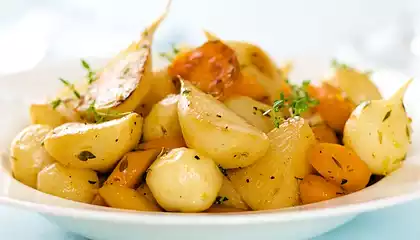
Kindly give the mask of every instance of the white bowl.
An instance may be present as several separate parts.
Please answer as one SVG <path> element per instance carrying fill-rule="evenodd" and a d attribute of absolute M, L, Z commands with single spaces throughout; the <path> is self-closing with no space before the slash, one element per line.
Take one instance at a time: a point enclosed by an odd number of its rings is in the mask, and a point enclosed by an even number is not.
<path fill-rule="evenodd" d="M 419 97 L 414 94 L 420 90 L 420 84 L 416 81 L 411 85 L 405 100 L 408 112 L 413 118 L 413 146 L 403 167 L 372 186 L 352 194 L 324 202 L 274 211 L 222 214 L 188 214 L 166 213 L 147 213 L 105 208 L 66 200 L 39 192 L 16 181 L 11 175 L 7 154 L 10 141 L 18 131 L 28 124 L 28 104 L 35 99 L 41 98 L 47 94 L 52 94 L 60 84 L 56 79 L 60 76 L 69 79 L 78 79 L 82 74 L 78 60 L 68 62 L 58 63 L 54 65 L 0 78 L 0 110 L 3 114 L 0 120 L 0 150 L 4 151 L 0 165 L 0 203 L 40 213 L 52 222 L 69 231 L 94 239 L 219 239 L 305 239 L 319 235 L 349 221 L 360 213 L 403 203 L 420 197 L 420 165 L 418 148 L 420 127 L 419 111 L 415 109 Z M 401 74 L 390 71 L 377 71 L 373 77 L 384 94 L 388 95 L 407 78 Z M 303 65 L 299 69 L 306 69 Z"/>

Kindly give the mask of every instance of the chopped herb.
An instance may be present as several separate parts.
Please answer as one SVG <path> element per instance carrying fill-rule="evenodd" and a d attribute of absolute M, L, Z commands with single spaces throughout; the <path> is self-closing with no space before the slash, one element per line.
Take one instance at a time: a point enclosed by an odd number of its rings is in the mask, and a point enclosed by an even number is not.
<path fill-rule="evenodd" d="M 95 101 L 93 101 L 90 105 L 86 112 L 93 117 L 95 123 L 100 123 L 105 122 L 106 118 L 118 117 L 122 117 L 127 115 L 130 114 L 129 112 L 125 113 L 112 112 L 111 110 L 108 110 L 107 113 L 98 112 L 95 107 Z"/>
<path fill-rule="evenodd" d="M 218 114 L 216 116 L 219 118 L 223 117 L 222 116 Z"/>
<path fill-rule="evenodd" d="M 71 90 L 76 97 L 76 98 L 80 99 L 81 97 L 80 93 L 75 89 L 74 84 L 72 84 L 68 81 L 62 78 L 59 78 L 60 81 Z"/>
<path fill-rule="evenodd" d="M 227 177 L 227 170 L 222 167 L 219 165 L 218 164 L 219 169 L 225 177 L 226 175 Z"/>
<path fill-rule="evenodd" d="M 160 127 L 161 129 L 162 134 L 165 135 L 167 134 L 167 131 L 165 127 L 161 125 Z"/>
<path fill-rule="evenodd" d="M 270 179 L 275 179 L 275 177 L 273 176 L 271 176 Z"/>
<path fill-rule="evenodd" d="M 389 110 L 384 117 L 382 121 L 383 122 L 387 120 L 391 115 L 392 110 Z"/>
<path fill-rule="evenodd" d="M 258 108 L 254 106 L 253 108 L 256 112 L 258 109 Z"/>
<path fill-rule="evenodd" d="M 196 155 L 193 157 L 197 160 L 200 160 L 200 157 L 197 155 Z"/>
<path fill-rule="evenodd" d="M 127 66 L 125 69 L 124 67 L 123 74 L 124 75 L 126 75 L 130 70 L 129 66 L 128 68 Z"/>
<path fill-rule="evenodd" d="M 304 179 L 303 178 L 297 177 L 295 177 L 295 179 L 300 181 Z"/>
<path fill-rule="evenodd" d="M 228 198 L 224 196 L 225 197 L 219 196 L 217 196 L 215 202 L 213 203 L 218 205 L 222 204 L 224 202 L 229 200 Z"/>
<path fill-rule="evenodd" d="M 341 185 L 343 185 L 347 183 L 349 181 L 346 179 L 342 179 L 341 181 Z"/>
<path fill-rule="evenodd" d="M 43 140 L 41 143 L 41 146 L 44 146 L 45 144 Z"/>
<path fill-rule="evenodd" d="M 127 168 L 128 166 L 128 162 L 127 157 L 124 157 L 121 161 L 121 162 L 119 166 L 119 170 L 120 172 L 124 172 Z"/>
<path fill-rule="evenodd" d="M 332 157 L 332 158 L 335 164 L 341 169 L 342 169 L 342 166 L 340 162 L 333 156 Z"/>
<path fill-rule="evenodd" d="M 88 183 L 91 184 L 96 184 L 97 182 L 96 181 L 88 180 Z"/>
<path fill-rule="evenodd" d="M 182 93 L 182 95 L 186 96 L 190 94 L 192 92 L 189 90 L 184 90 Z"/>
<path fill-rule="evenodd" d="M 407 124 L 405 129 L 406 131 L 406 135 L 409 140 L 410 140 L 410 130 L 408 125 Z"/>
<path fill-rule="evenodd" d="M 52 108 L 55 110 L 62 102 L 62 100 L 58 98 L 57 99 L 52 101 L 51 104 Z"/>
<path fill-rule="evenodd" d="M 88 151 L 83 151 L 79 153 L 78 156 L 77 156 L 79 160 L 83 161 L 87 161 L 87 160 L 96 158 L 96 157 L 92 152 Z"/>
<path fill-rule="evenodd" d="M 119 141 L 118 137 L 116 140 L 115 138 L 115 142 L 118 142 Z"/>
<path fill-rule="evenodd" d="M 248 179 L 246 179 L 246 182 L 249 183 L 251 181 Z"/>
<path fill-rule="evenodd" d="M 406 111 L 406 109 L 404 104 L 402 100 L 401 104 L 404 111 L 405 113 Z"/>
<path fill-rule="evenodd" d="M 342 192 L 336 192 L 336 195 L 344 195 L 346 193 Z"/>
<path fill-rule="evenodd" d="M 382 144 L 383 137 L 382 132 L 378 130 L 377 132 L 378 136 L 379 143 Z"/>

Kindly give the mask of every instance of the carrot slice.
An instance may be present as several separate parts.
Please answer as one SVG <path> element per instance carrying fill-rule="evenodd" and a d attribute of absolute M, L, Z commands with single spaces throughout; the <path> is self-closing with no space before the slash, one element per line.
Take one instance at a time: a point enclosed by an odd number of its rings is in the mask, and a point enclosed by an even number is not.
<path fill-rule="evenodd" d="M 161 150 L 162 148 L 171 149 L 183 147 L 186 147 L 186 143 L 182 137 L 169 137 L 167 138 L 162 138 L 142 143 L 136 148 L 139 150 L 157 149 Z"/>

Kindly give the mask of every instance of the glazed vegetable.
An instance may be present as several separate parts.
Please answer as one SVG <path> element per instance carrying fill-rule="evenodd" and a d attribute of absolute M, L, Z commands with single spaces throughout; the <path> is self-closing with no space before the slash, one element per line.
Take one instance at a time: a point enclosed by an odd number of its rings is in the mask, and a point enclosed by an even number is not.
<path fill-rule="evenodd" d="M 333 143 L 338 144 L 339 142 L 338 138 L 337 138 L 336 134 L 331 128 L 324 124 L 319 124 L 311 127 L 316 139 L 320 142 L 323 143 Z"/>
<path fill-rule="evenodd" d="M 29 186 L 35 188 L 37 181 L 37 173 L 47 166 L 55 160 L 47 153 L 43 146 L 43 142 L 46 135 L 53 129 L 45 125 L 30 125 L 21 131 L 14 139 L 11 145 L 10 151 L 11 157 L 11 163 L 13 175 L 16 179 Z"/>
<path fill-rule="evenodd" d="M 273 120 L 271 114 L 266 112 L 271 109 L 271 107 L 263 103 L 257 101 L 249 97 L 245 96 L 236 96 L 227 99 L 224 103 L 227 107 L 239 116 L 246 120 L 250 124 L 254 126 L 260 130 L 266 133 L 270 131 L 274 128 Z"/>
<path fill-rule="evenodd" d="M 125 187 L 114 185 L 104 185 L 99 191 L 100 196 L 103 198 L 108 205 L 114 208 L 127 209 L 131 210 L 144 211 L 162 211 L 159 207 L 151 202 L 145 197 L 139 194 L 136 190 Z"/>
<path fill-rule="evenodd" d="M 377 88 L 369 78 L 369 74 L 360 72 L 355 69 L 343 64 L 340 64 L 334 61 L 333 63 L 335 70 L 335 75 L 327 82 L 332 85 L 342 90 L 354 104 L 358 105 L 364 101 L 373 100 L 378 100 L 382 98 L 380 93 Z"/>
<path fill-rule="evenodd" d="M 91 119 L 93 117 L 89 110 L 92 105 L 99 112 L 106 113 L 111 110 L 120 113 L 134 111 L 136 107 L 142 104 L 150 104 L 145 101 L 152 84 L 154 77 L 152 71 L 151 48 L 154 32 L 166 16 L 166 11 L 161 17 L 144 31 L 139 41 L 126 51 L 122 53 L 110 62 L 102 71 L 95 81 L 91 83 L 85 96 L 82 97 L 82 103 L 77 109 Z"/>
<path fill-rule="evenodd" d="M 178 76 L 190 82 L 205 93 L 208 93 L 221 100 L 233 94 L 234 87 L 234 83 L 241 79 L 239 68 L 239 64 L 233 50 L 226 45 L 219 41 L 210 41 L 195 49 L 189 52 L 179 55 L 168 68 L 169 74 L 172 78 L 178 78 Z"/>
<path fill-rule="evenodd" d="M 317 144 L 309 150 L 308 155 L 309 160 L 312 165 L 324 178 L 336 183 L 337 185 L 350 192 L 358 191 L 363 188 L 368 184 L 371 174 L 371 172 L 365 162 L 362 161 L 352 150 L 338 144 L 324 143 Z"/>
<path fill-rule="evenodd" d="M 345 194 L 344 190 L 335 184 L 326 180 L 322 177 L 315 175 L 310 174 L 305 177 L 301 182 L 299 186 L 301 200 L 303 204 L 308 204 L 327 200 L 342 196 Z"/>
<path fill-rule="evenodd" d="M 162 149 L 163 148 L 167 149 L 171 149 L 183 147 L 187 147 L 182 137 L 178 137 L 170 138 L 166 137 L 166 138 L 157 139 L 142 143 L 138 145 L 137 150 Z"/>
<path fill-rule="evenodd" d="M 406 157 L 411 141 L 411 128 L 410 119 L 407 115 L 404 105 L 403 100 L 404 95 L 411 81 L 407 81 L 390 99 L 384 100 L 376 100 L 365 102 L 357 107 L 346 124 L 343 139 L 346 146 L 354 150 L 369 167 L 373 174 L 386 175 L 399 167 Z"/>
<path fill-rule="evenodd" d="M 307 152 L 316 142 L 316 141 L 311 129 L 305 121 L 301 118 L 295 117 L 285 121 L 277 128 L 268 133 L 270 141 L 270 147 L 266 155 L 250 166 L 245 168 L 228 170 L 227 173 L 234 187 L 242 197 L 245 202 L 254 210 L 274 209 L 294 206 L 299 204 L 299 181 L 305 176 L 311 173 L 311 167 L 308 159 Z"/>
<path fill-rule="evenodd" d="M 136 190 L 139 194 L 143 196 L 151 202 L 157 206 L 159 206 L 150 189 L 146 183 L 145 182 L 141 184 Z"/>
<path fill-rule="evenodd" d="M 156 160 L 149 169 L 146 178 L 147 184 L 160 206 L 167 211 L 194 212 L 198 212 L 203 211 L 209 208 L 215 200 L 223 182 L 223 176 L 214 162 L 210 158 L 198 153 L 194 150 L 185 148 L 179 148 L 170 151 Z"/>
<path fill-rule="evenodd" d="M 124 155 L 108 178 L 105 182 L 104 185 L 116 185 L 131 188 L 139 184 L 142 179 L 143 175 L 159 154 L 161 150 L 153 149 L 152 150 L 142 151 L 129 152 Z"/>
<path fill-rule="evenodd" d="M 329 126 L 336 131 L 342 132 L 345 124 L 355 106 L 351 101 L 345 98 L 340 90 L 324 82 L 320 87 L 310 86 L 309 90 L 311 95 L 320 101 L 317 107 L 316 105 L 316 110 L 318 111 L 322 118 L 327 124 Z"/>
<path fill-rule="evenodd" d="M 250 165 L 265 154 L 269 146 L 269 141 L 266 135 L 256 128 L 250 125 L 220 102 L 208 95 L 200 91 L 189 82 L 182 82 L 181 93 L 178 105 L 178 115 L 183 135 L 188 147 L 192 148 L 210 157 L 224 168 L 231 168 L 244 167 Z"/>
<path fill-rule="evenodd" d="M 61 163 L 66 166 L 82 168 L 88 168 L 99 171 L 109 171 L 123 155 L 134 148 L 139 142 L 142 130 L 142 124 L 143 120 L 137 113 L 132 113 L 124 117 L 99 124 L 68 123 L 56 128 L 47 135 L 44 140 L 45 148 L 52 157 Z"/>
<path fill-rule="evenodd" d="M 170 138 L 182 138 L 182 134 L 180 125 L 179 125 L 177 109 L 179 95 L 168 95 L 166 98 L 154 105 L 150 113 L 145 119 L 143 129 L 143 140 L 146 142 L 153 140 L 169 137 Z"/>
<path fill-rule="evenodd" d="M 229 179 L 225 176 L 224 175 L 222 186 L 214 203 L 216 205 L 220 205 L 224 207 L 235 208 L 240 209 L 247 210 L 249 209 L 248 205 L 244 202 L 241 196 L 235 189 L 233 185 Z"/>
<path fill-rule="evenodd" d="M 80 122 L 82 121 L 79 115 L 75 110 L 76 105 L 77 101 L 70 99 L 65 100 L 61 99 L 54 100 L 55 101 L 47 103 L 41 103 L 31 104 L 30 109 L 31 122 L 34 124 L 40 124 L 47 125 L 54 128 L 68 122 Z"/>
<path fill-rule="evenodd" d="M 39 191 L 75 201 L 87 203 L 91 203 L 96 193 L 99 186 L 99 182 L 98 177 L 95 171 L 88 169 L 81 169 L 69 167 L 65 167 L 59 163 L 55 163 L 48 166 L 38 173 L 37 184 L 37 188 Z"/>

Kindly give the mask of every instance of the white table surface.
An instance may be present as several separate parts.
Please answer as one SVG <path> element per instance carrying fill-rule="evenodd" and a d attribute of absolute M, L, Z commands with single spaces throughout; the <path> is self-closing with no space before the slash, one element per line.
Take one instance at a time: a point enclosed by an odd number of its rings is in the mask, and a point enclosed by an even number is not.
<path fill-rule="evenodd" d="M 280 39 L 286 41 L 275 49 L 267 49 L 275 55 L 280 53 L 285 56 L 317 49 L 317 51 L 327 52 L 326 46 L 330 52 L 339 40 L 353 38 L 354 46 L 342 49 L 338 53 L 355 62 L 367 57 L 383 66 L 408 69 L 410 74 L 418 74 L 419 59 L 415 58 L 408 61 L 410 54 L 420 55 L 420 37 L 416 39 L 409 23 L 403 22 L 419 19 L 419 14 L 395 21 L 399 16 L 418 11 L 420 7 L 418 0 L 385 1 L 379 0 L 345 0 L 340 1 L 330 0 L 314 1 L 296 0 L 262 1 L 240 1 L 241 11 L 232 11 L 240 2 L 219 0 L 205 1 L 174 0 L 172 21 L 164 28 L 168 29 L 175 25 L 184 27 L 183 32 L 208 28 L 227 38 L 236 36 L 259 43 L 263 46 L 271 46 Z M 32 68 L 43 58 L 64 58 L 86 56 L 106 56 L 120 48 L 137 36 L 138 31 L 160 11 L 166 0 L 155 1 L 145 0 L 123 0 L 124 4 L 115 5 L 115 1 L 105 0 L 81 1 L 83 0 L 42 1 L 17 0 L 0 2 L 0 75 Z M 318 240 L 353 239 L 420 239 L 420 201 L 360 215 L 346 225 L 315 239 Z M 50 223 L 38 214 L 0 206 L 0 240 L 30 239 L 34 240 L 57 239 L 80 240 L 84 238 L 64 231 Z M 278 31 L 287 32 L 288 38 L 274 36 L 268 39 L 257 31 L 267 33 L 267 26 L 253 24 L 257 12 L 266 12 L 261 16 L 270 19 L 270 15 L 280 13 L 287 21 L 276 21 Z M 379 23 L 389 26 L 360 42 L 355 33 L 363 34 L 377 27 Z M 173 38 L 187 40 L 189 35 L 177 34 L 162 34 L 158 41 L 163 44 Z M 224 28 L 225 22 L 212 19 L 229 15 L 229 24 L 236 26 L 235 30 Z M 199 9 L 186 14 L 180 13 L 185 7 Z M 351 53 L 355 46 L 359 48 L 359 55 Z M 222 4 L 224 7 L 211 12 L 211 7 L 216 7 Z M 144 9 L 148 10 L 138 14 L 138 9 Z M 360 50 L 365 50 L 364 55 L 360 57 Z M 420 27 L 413 26 L 416 33 Z M 27 39 L 32 40 L 27 45 Z"/>
<path fill-rule="evenodd" d="M 398 239 L 411 240 L 420 239 L 420 201 L 418 201 L 394 207 L 360 215 L 350 222 L 328 233 L 314 239 L 315 240 L 351 240 L 356 239 L 360 240 L 369 239 L 389 240 Z M 37 214 L 2 206 L 0 206 L 0 239 L 5 240 L 22 240 L 26 239 L 37 240 L 62 240 L 84 240 L 85 238 L 69 233 L 65 232 L 49 222 L 41 216 Z"/>

